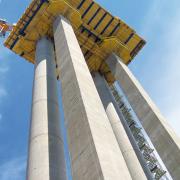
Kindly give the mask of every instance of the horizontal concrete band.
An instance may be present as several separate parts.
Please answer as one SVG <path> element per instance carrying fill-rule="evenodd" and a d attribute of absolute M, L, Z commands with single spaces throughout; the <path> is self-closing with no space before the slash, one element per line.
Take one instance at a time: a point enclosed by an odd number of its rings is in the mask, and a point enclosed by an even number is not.
<path fill-rule="evenodd" d="M 60 143 L 62 143 L 63 146 L 63 139 L 55 134 L 50 133 L 52 134 L 48 133 L 41 133 L 33 137 L 31 137 L 30 142 L 30 144 L 32 140 L 33 142 L 35 140 L 36 142 L 36 138 L 39 138 L 41 136 L 47 136 L 48 134 L 49 137 L 57 139 Z"/>

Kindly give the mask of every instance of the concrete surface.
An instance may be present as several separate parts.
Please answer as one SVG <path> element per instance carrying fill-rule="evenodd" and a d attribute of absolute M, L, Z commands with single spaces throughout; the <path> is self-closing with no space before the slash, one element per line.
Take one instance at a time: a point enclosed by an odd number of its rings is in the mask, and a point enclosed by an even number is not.
<path fill-rule="evenodd" d="M 94 81 L 102 102 L 106 111 L 108 118 L 110 122 L 115 135 L 121 151 L 125 160 L 130 173 L 133 180 L 145 180 L 147 179 L 145 174 L 138 159 L 134 150 L 132 146 L 124 128 L 118 115 L 112 102 L 112 98 L 110 93 L 109 88 L 108 88 L 104 78 L 98 73 L 95 73 L 94 77 Z"/>
<path fill-rule="evenodd" d="M 61 16 L 59 16 L 54 23 L 54 36 L 57 61 L 60 72 L 59 76 L 60 78 L 62 89 L 62 96 L 64 111 L 66 127 L 67 128 L 68 144 L 70 152 L 73 180 L 130 180 L 131 178 L 126 165 L 122 156 L 111 126 L 107 117 L 88 68 L 71 25 L 68 20 Z"/>
<path fill-rule="evenodd" d="M 115 77 L 118 81 L 129 102 L 134 110 L 136 114 L 152 142 L 168 170 L 174 180 L 180 180 L 180 139 L 175 133 L 169 125 L 164 117 L 163 117 L 158 109 L 152 101 L 148 95 L 134 76 L 126 65 L 121 62 L 121 59 L 114 54 L 112 54 L 106 61 Z"/>
<path fill-rule="evenodd" d="M 62 138 L 60 134 L 59 111 L 58 99 L 57 90 L 57 82 L 55 74 L 55 61 L 54 50 L 53 45 L 51 41 L 44 37 L 37 42 L 36 53 L 36 58 L 35 71 L 33 92 L 32 113 L 31 127 L 30 131 L 29 146 L 29 154 L 27 172 L 27 180 L 66 180 L 66 174 L 64 156 L 63 142 Z"/>

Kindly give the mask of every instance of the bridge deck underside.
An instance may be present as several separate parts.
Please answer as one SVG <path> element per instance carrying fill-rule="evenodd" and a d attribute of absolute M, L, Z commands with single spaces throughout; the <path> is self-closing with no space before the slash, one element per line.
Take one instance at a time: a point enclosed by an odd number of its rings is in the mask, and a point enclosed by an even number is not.
<path fill-rule="evenodd" d="M 100 71 L 106 75 L 108 82 L 113 82 L 114 79 L 104 61 L 112 52 L 116 53 L 123 60 L 125 64 L 129 64 L 136 55 L 142 48 L 145 44 L 145 42 L 141 37 L 136 34 L 136 32 L 121 20 L 118 18 L 113 16 L 99 5 L 92 0 L 33 0 L 13 30 L 8 38 L 5 42 L 5 46 L 21 56 L 30 62 L 34 63 L 35 48 L 37 40 L 41 37 L 45 35 L 50 36 L 53 40 L 52 24 L 57 16 L 57 15 L 61 14 L 67 18 L 71 23 L 73 27 L 79 42 L 81 48 L 84 55 L 90 71 Z"/>

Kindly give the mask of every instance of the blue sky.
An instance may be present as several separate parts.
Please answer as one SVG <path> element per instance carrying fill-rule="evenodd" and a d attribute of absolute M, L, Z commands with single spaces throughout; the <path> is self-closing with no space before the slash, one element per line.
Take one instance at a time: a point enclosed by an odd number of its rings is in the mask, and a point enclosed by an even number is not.
<path fill-rule="evenodd" d="M 179 119 L 180 115 L 180 41 L 180 25 L 179 21 L 180 17 L 180 0 L 174 0 L 170 1 L 166 0 L 128 0 L 124 1 L 118 0 L 113 0 L 109 1 L 105 0 L 96 0 L 103 6 L 111 11 L 114 15 L 118 16 L 126 22 L 145 38 L 147 44 L 140 54 L 134 60 L 130 67 L 133 72 L 153 100 L 176 132 L 180 135 L 180 123 Z M 27 152 L 28 132 L 30 118 L 33 74 L 33 65 L 25 61 L 2 46 L 3 39 L 0 39 L 0 180 L 24 180 L 25 176 L 26 156 Z M 5 18 L 12 23 L 16 22 L 30 2 L 30 0 L 0 0 L 0 18 Z"/>

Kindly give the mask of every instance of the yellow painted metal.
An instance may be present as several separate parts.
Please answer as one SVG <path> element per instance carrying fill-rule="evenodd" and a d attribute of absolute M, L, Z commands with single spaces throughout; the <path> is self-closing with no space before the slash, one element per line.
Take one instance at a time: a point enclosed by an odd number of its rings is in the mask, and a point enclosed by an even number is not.
<path fill-rule="evenodd" d="M 129 64 L 136 55 L 142 48 L 145 44 L 145 42 L 141 37 L 136 34 L 136 32 L 120 19 L 111 15 L 109 12 L 104 9 L 98 4 L 92 0 L 33 0 L 5 42 L 5 46 L 9 48 L 13 51 L 34 64 L 35 46 L 38 39 L 43 36 L 46 35 L 53 39 L 52 25 L 56 17 L 61 14 L 67 18 L 71 23 L 73 27 L 81 48 L 86 60 L 89 67 L 90 71 L 99 71 L 105 74 L 109 82 L 113 82 L 114 79 L 104 61 L 109 55 L 113 52 L 120 56 L 124 63 Z"/>

